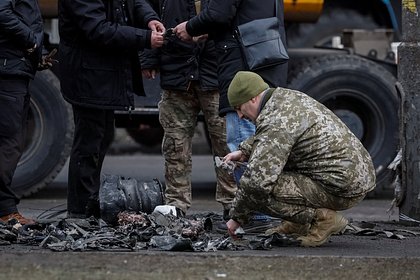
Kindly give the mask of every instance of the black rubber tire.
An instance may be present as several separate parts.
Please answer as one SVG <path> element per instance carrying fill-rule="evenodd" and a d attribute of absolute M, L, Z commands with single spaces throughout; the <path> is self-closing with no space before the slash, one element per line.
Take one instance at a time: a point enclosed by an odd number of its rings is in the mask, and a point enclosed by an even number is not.
<path fill-rule="evenodd" d="M 12 188 L 19 197 L 31 195 L 52 182 L 65 164 L 70 152 L 74 129 L 73 118 L 71 107 L 62 97 L 58 78 L 50 70 L 46 70 L 37 73 L 35 79 L 31 82 L 29 90 L 31 94 L 31 102 L 25 144 L 25 149 L 17 168 L 13 179 Z"/>
<path fill-rule="evenodd" d="M 158 126 L 154 127 L 150 127 L 142 129 L 128 128 L 126 129 L 128 134 L 139 144 L 149 147 L 153 147 L 162 143 L 163 136 L 164 132 L 162 127 L 161 126 Z"/>
<path fill-rule="evenodd" d="M 306 93 L 322 103 L 338 115 L 362 142 L 372 157 L 375 166 L 377 178 L 377 188 L 368 196 L 389 196 L 393 193 L 391 189 L 392 171 L 386 168 L 397 154 L 399 142 L 399 117 L 398 113 L 400 101 L 395 87 L 396 79 L 391 73 L 381 66 L 361 57 L 352 55 L 331 55 L 315 58 L 308 61 L 306 65 L 302 67 L 301 72 L 292 74 L 289 87 Z"/>
<path fill-rule="evenodd" d="M 327 47 L 331 47 L 331 38 L 342 34 L 343 29 L 374 29 L 380 26 L 368 15 L 364 15 L 354 10 L 348 9 L 330 8 L 325 10 L 316 23 L 296 23 L 290 24 L 287 28 L 287 40 L 289 48 L 321 46 Z"/>

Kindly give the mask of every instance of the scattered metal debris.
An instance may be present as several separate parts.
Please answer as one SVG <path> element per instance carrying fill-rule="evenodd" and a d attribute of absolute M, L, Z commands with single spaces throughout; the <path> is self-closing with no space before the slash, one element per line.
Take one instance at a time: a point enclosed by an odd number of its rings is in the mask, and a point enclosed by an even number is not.
<path fill-rule="evenodd" d="M 111 226 L 101 219 L 96 219 L 92 217 L 88 219 L 64 219 L 57 221 L 26 226 L 15 227 L 21 224 L 0 224 L 0 245 L 8 245 L 12 243 L 35 245 L 55 251 L 86 251 L 90 250 L 111 251 L 133 251 L 144 250 L 187 251 L 205 252 L 221 250 L 269 249 L 271 244 L 278 247 L 282 238 L 287 245 L 293 243 L 290 238 L 284 236 L 280 238 L 271 236 L 248 236 L 240 242 L 213 232 L 213 221 L 221 220 L 221 216 L 213 213 L 192 216 L 188 218 L 177 217 L 156 212 L 149 214 L 128 212 L 124 211 L 118 214 L 118 225 Z"/>
<path fill-rule="evenodd" d="M 230 174 L 234 174 L 234 171 L 238 168 L 245 168 L 247 167 L 247 163 L 245 162 L 234 161 L 224 162 L 222 157 L 215 156 L 214 158 L 216 167 L 225 170 Z"/>
<path fill-rule="evenodd" d="M 101 219 L 96 219 L 92 217 L 88 219 L 65 219 L 22 226 L 14 220 L 7 223 L 0 223 L 0 245 L 8 245 L 16 243 L 47 248 L 53 251 L 128 251 L 151 250 L 208 252 L 223 250 L 268 250 L 274 247 L 299 246 L 299 241 L 289 236 L 276 233 L 272 235 L 258 234 L 245 234 L 242 238 L 234 240 L 226 235 L 217 234 L 213 229 L 213 223 L 222 220 L 221 216 L 212 212 L 190 216 L 186 218 L 155 212 L 151 214 L 129 212 L 125 211 L 118 214 L 118 220 L 117 225 L 111 226 Z M 360 222 L 362 223 L 349 223 L 344 234 L 363 236 L 375 236 L 401 240 L 420 236 L 420 227 L 405 227 L 396 223 L 382 224 Z"/>
<path fill-rule="evenodd" d="M 362 236 L 379 236 L 383 235 L 387 238 L 402 240 L 409 237 L 408 234 L 412 236 L 420 236 L 420 232 L 414 230 L 404 229 L 404 225 L 399 224 L 395 223 L 391 224 L 384 224 L 388 227 L 379 227 L 377 224 L 373 223 L 359 222 L 361 223 L 349 223 L 345 230 L 345 234 L 350 234 Z M 417 228 L 420 230 L 420 227 Z M 407 235 L 404 235 L 405 232 Z"/>

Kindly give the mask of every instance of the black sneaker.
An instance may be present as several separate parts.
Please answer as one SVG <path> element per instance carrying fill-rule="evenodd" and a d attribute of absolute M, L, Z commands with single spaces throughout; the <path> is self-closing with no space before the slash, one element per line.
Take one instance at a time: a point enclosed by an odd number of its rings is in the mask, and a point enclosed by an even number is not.
<path fill-rule="evenodd" d="M 90 198 L 87 203 L 86 210 L 86 217 L 90 217 L 93 216 L 98 219 L 101 217 L 100 205 L 99 200 L 98 198 Z"/>
<path fill-rule="evenodd" d="M 229 219 L 230 221 L 230 217 L 229 213 L 230 211 L 229 209 L 225 209 L 223 212 L 223 219 L 226 223 Z"/>

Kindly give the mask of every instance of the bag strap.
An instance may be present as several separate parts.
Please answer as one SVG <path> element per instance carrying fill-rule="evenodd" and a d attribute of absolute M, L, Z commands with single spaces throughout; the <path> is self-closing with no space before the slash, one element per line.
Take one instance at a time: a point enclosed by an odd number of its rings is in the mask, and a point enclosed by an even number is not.
<path fill-rule="evenodd" d="M 196 14 L 198 15 L 201 11 L 201 0 L 195 0 L 195 6 Z"/>
<path fill-rule="evenodd" d="M 241 8 L 243 1 L 244 0 L 239 0 L 236 2 L 240 4 L 237 5 L 237 10 L 235 18 L 236 26 L 235 28 L 240 25 L 239 22 L 238 14 Z M 280 21 L 279 15 L 279 13 L 278 11 L 279 7 L 278 2 L 280 0 L 274 0 L 275 4 L 275 17 L 279 18 Z"/>

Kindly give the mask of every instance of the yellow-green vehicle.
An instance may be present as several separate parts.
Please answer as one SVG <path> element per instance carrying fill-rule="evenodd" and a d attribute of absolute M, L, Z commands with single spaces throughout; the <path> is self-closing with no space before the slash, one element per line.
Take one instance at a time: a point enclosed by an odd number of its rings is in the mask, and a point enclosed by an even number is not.
<path fill-rule="evenodd" d="M 397 66 L 394 53 L 391 51 L 390 42 L 399 40 L 401 7 L 399 0 L 284 0 L 287 41 L 290 58 L 289 65 L 288 86 L 306 92 L 334 111 L 352 130 L 361 140 L 373 158 L 376 169 L 378 184 L 374 195 L 388 195 L 392 193 L 391 185 L 392 173 L 387 167 L 397 153 L 399 123 L 398 118 L 399 98 L 395 89 Z M 70 151 L 73 129 L 71 107 L 62 99 L 59 88 L 59 74 L 53 66 L 53 70 L 39 72 L 31 86 L 32 98 L 25 152 L 18 166 L 13 184 L 14 191 L 21 196 L 27 196 L 52 182 L 67 160 Z M 158 120 L 157 103 L 160 97 L 159 80 L 153 82 L 145 81 L 146 97 L 140 97 L 136 100 L 137 106 L 128 118 L 128 112 L 116 112 L 116 126 L 125 127 L 138 143 L 146 147 L 157 145 L 161 142 L 162 132 Z M 57 0 L 39 0 L 44 19 L 46 47 L 52 49 L 59 44 L 57 10 Z M 377 28 L 386 29 L 379 32 L 371 32 Z"/>

